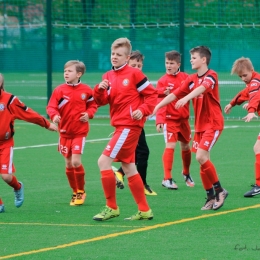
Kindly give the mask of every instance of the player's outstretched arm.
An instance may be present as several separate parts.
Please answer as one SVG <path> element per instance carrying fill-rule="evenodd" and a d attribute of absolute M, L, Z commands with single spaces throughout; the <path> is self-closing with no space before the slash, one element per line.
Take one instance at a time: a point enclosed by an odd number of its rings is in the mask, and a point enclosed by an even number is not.
<path fill-rule="evenodd" d="M 165 106 L 173 101 L 177 98 L 173 93 L 171 93 L 167 96 L 160 102 L 156 105 L 153 112 L 151 116 L 154 116 L 160 108 L 164 107 Z"/>

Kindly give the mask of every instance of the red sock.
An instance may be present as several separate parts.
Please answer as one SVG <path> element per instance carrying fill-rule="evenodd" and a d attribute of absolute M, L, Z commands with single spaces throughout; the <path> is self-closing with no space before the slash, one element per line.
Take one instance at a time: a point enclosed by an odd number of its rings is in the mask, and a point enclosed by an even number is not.
<path fill-rule="evenodd" d="M 207 190 L 211 189 L 212 188 L 212 184 L 209 179 L 207 175 L 203 172 L 202 167 L 200 167 L 200 175 L 204 189 Z"/>
<path fill-rule="evenodd" d="M 3 202 L 1 198 L 0 199 L 0 205 L 3 205 Z"/>
<path fill-rule="evenodd" d="M 138 206 L 138 210 L 145 212 L 149 210 L 150 209 L 145 196 L 143 184 L 143 183 L 139 173 L 136 174 L 128 178 L 128 184 L 135 201 L 136 202 Z"/>
<path fill-rule="evenodd" d="M 66 173 L 69 184 L 75 194 L 77 191 L 77 186 L 74 174 L 74 168 L 67 168 L 66 166 Z"/>
<path fill-rule="evenodd" d="M 85 179 L 84 180 L 85 172 L 83 165 L 82 164 L 78 167 L 75 167 L 74 170 L 74 174 L 76 182 L 77 188 L 77 190 L 84 191 Z"/>
<path fill-rule="evenodd" d="M 202 171 L 206 174 L 212 185 L 217 182 L 219 181 L 216 171 L 216 170 L 213 164 L 210 160 L 208 160 L 203 164 L 201 166 Z"/>
<path fill-rule="evenodd" d="M 256 154 L 255 157 L 256 157 L 255 168 L 255 173 L 256 185 L 260 186 L 260 154 Z"/>
<path fill-rule="evenodd" d="M 171 179 L 172 177 L 172 172 L 171 174 L 174 158 L 174 149 L 169 148 L 165 148 L 162 158 L 164 170 L 164 177 L 165 181 L 167 179 Z"/>
<path fill-rule="evenodd" d="M 20 190 L 21 186 L 21 185 L 18 181 L 16 177 L 13 175 L 12 174 L 12 179 L 10 183 L 7 183 L 8 185 L 14 188 L 14 190 Z"/>
<path fill-rule="evenodd" d="M 183 150 L 181 154 L 182 158 L 183 166 L 183 174 L 185 175 L 187 175 L 191 172 L 189 172 L 191 161 L 191 151 L 189 150 Z"/>
<path fill-rule="evenodd" d="M 105 170 L 101 171 L 101 179 L 104 192 L 106 200 L 106 205 L 111 208 L 113 209 L 117 209 L 116 196 L 116 182 L 113 170 L 112 169 L 110 170 Z"/>

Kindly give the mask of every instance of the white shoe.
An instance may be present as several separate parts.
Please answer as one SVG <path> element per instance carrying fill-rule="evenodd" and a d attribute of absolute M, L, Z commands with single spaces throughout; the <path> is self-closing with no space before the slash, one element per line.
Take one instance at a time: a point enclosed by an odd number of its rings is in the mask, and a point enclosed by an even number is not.
<path fill-rule="evenodd" d="M 163 180 L 162 182 L 162 186 L 167 187 L 165 188 L 177 190 L 178 188 L 178 187 L 172 179 L 166 179 L 168 180 Z"/>

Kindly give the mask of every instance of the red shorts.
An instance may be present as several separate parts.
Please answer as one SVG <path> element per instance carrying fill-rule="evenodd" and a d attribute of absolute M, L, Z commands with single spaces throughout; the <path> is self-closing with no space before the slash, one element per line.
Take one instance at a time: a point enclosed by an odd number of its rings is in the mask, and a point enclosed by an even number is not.
<path fill-rule="evenodd" d="M 191 139 L 191 131 L 190 126 L 188 120 L 184 119 L 186 120 L 181 120 L 177 121 L 167 120 L 165 125 L 164 123 L 164 135 L 165 143 L 174 142 L 180 141 L 184 143 L 189 143 Z"/>
<path fill-rule="evenodd" d="M 135 161 L 135 152 L 139 138 L 142 128 L 133 128 L 121 127 L 116 129 L 113 135 L 113 136 L 107 145 L 103 152 L 103 154 L 113 159 L 117 159 L 115 161 L 127 163 L 134 163 Z"/>
<path fill-rule="evenodd" d="M 222 130 L 214 130 L 210 129 L 203 132 L 195 132 L 194 138 L 191 151 L 196 153 L 198 148 L 202 149 L 209 152 L 218 139 L 222 132 Z"/>
<path fill-rule="evenodd" d="M 15 168 L 13 162 L 13 147 L 6 147 L 8 148 L 4 148 L 0 149 L 0 173 L 3 174 L 10 174 L 15 172 Z"/>
<path fill-rule="evenodd" d="M 72 156 L 72 154 L 83 154 L 83 152 L 85 144 L 85 137 L 82 137 L 70 139 L 62 137 L 60 137 L 58 145 L 58 150 L 64 157 L 68 158 Z"/>

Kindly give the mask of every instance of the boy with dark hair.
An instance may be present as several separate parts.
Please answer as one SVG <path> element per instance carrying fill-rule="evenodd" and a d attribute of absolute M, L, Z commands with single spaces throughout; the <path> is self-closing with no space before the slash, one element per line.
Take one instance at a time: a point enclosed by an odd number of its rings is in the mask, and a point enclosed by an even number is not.
<path fill-rule="evenodd" d="M 135 152 L 135 162 L 138 172 L 140 175 L 142 179 L 144 187 L 144 191 L 146 195 L 157 195 L 150 187 L 147 183 L 146 178 L 147 174 L 148 160 L 150 152 L 146 141 L 145 132 L 143 128 L 139 137 L 137 146 Z M 128 63 L 129 66 L 142 70 L 143 65 L 144 55 L 139 51 L 133 51 L 130 56 Z M 124 187 L 124 178 L 123 180 L 124 173 L 122 168 L 121 166 L 118 170 L 114 167 L 116 178 L 116 184 L 118 188 L 123 189 Z"/>
<path fill-rule="evenodd" d="M 172 168 L 174 160 L 174 151 L 178 140 L 180 143 L 183 166 L 182 174 L 188 187 L 194 187 L 195 184 L 190 175 L 191 152 L 189 143 L 191 138 L 191 132 L 189 122 L 189 102 L 183 108 L 175 109 L 175 102 L 172 102 L 165 107 L 159 110 L 156 115 L 156 128 L 159 133 L 163 127 L 163 129 L 166 146 L 162 158 L 164 173 L 164 178 L 161 185 L 169 189 L 179 189 L 172 178 Z M 158 101 L 160 101 L 166 96 L 179 88 L 184 81 L 188 76 L 188 74 L 180 71 L 181 59 L 180 53 L 176 51 L 165 52 L 165 60 L 166 74 L 159 79 L 157 83 Z"/>
<path fill-rule="evenodd" d="M 250 102 L 243 106 L 249 113 L 243 118 L 246 122 L 252 121 L 251 120 L 256 117 L 255 112 L 257 112 L 260 116 L 260 74 L 254 71 L 253 65 L 250 59 L 242 57 L 234 61 L 232 68 L 231 74 L 237 74 L 246 85 L 246 87 L 235 96 L 228 105 L 225 106 L 224 111 L 228 114 L 235 105 L 240 105 L 246 101 Z M 244 197 L 252 197 L 256 195 L 260 194 L 260 133 L 254 146 L 255 160 L 255 183 L 252 189 L 244 194 Z"/>
<path fill-rule="evenodd" d="M 143 184 L 140 175 L 137 171 L 135 163 L 135 151 L 139 137 L 143 128 L 147 116 L 151 114 L 156 102 L 157 94 L 155 89 L 148 80 L 141 70 L 131 67 L 127 64 L 131 53 L 131 42 L 126 38 L 119 38 L 112 43 L 111 50 L 111 57 L 112 69 L 104 74 L 101 81 L 94 89 L 94 98 L 99 106 L 110 104 L 110 110 L 111 125 L 115 127 L 114 134 L 101 155 L 98 160 L 98 164 L 100 169 L 102 185 L 106 199 L 106 205 L 102 211 L 92 218 L 97 221 L 104 221 L 119 216 L 120 212 L 116 200 L 116 183 L 114 173 L 111 166 L 114 160 L 120 161 L 123 169 L 128 179 L 128 184 L 133 197 L 138 207 L 138 212 L 125 220 L 149 220 L 153 219 L 153 214 L 147 202 L 144 192 Z"/>
<path fill-rule="evenodd" d="M 82 205 L 84 203 L 86 196 L 85 187 L 85 170 L 82 164 L 81 159 L 85 144 L 85 140 L 89 130 L 89 119 L 92 119 L 97 110 L 97 106 L 93 97 L 93 91 L 87 84 L 83 84 L 80 79 L 86 70 L 85 63 L 75 60 L 70 60 L 64 66 L 64 78 L 66 83 L 64 83 L 55 88 L 52 94 L 47 107 L 47 112 L 53 122 L 58 124 L 60 135 L 58 147 L 58 151 L 62 154 L 65 160 L 65 170 L 68 181 L 72 191 L 72 197 L 70 201 L 70 206 Z"/>
<path fill-rule="evenodd" d="M 18 181 L 14 174 L 15 172 L 15 168 L 13 162 L 14 132 L 14 120 L 18 119 L 26 121 L 31 123 L 36 124 L 47 129 L 51 131 L 57 131 L 57 127 L 46 119 L 33 110 L 29 108 L 23 103 L 15 96 L 10 93 L 4 91 L 4 79 L 2 74 L 0 74 L 0 173 L 3 180 L 10 186 L 14 189 L 15 199 L 15 207 L 21 207 L 24 201 L 24 186 L 22 182 Z M 0 197 L 0 213 L 5 211 L 3 200 Z"/>
<path fill-rule="evenodd" d="M 221 186 L 214 164 L 210 160 L 210 151 L 218 139 L 224 127 L 224 120 L 220 104 L 218 84 L 218 77 L 216 72 L 208 68 L 211 56 L 211 52 L 209 48 L 205 46 L 199 46 L 190 50 L 192 69 L 197 70 L 197 73 L 191 75 L 186 78 L 181 87 L 174 91 L 162 100 L 156 107 L 154 111 L 154 114 L 162 107 L 179 98 L 175 105 L 176 110 L 184 106 L 192 99 L 193 103 L 195 116 L 195 134 L 192 148 L 192 152 L 196 152 L 196 159 L 200 165 L 200 175 L 205 191 L 206 189 L 207 199 L 205 205 L 200 209 L 205 210 L 216 210 L 222 207 L 227 196 L 228 196 L 228 192 Z"/>

